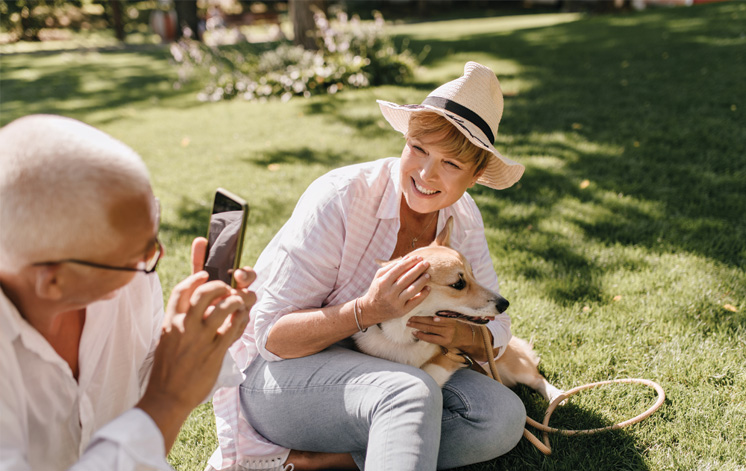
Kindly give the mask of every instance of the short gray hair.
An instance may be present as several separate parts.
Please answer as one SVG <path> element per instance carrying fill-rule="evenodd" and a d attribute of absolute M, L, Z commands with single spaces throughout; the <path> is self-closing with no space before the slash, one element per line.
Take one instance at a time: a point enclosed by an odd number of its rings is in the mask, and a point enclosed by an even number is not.
<path fill-rule="evenodd" d="M 120 236 L 109 221 L 108 213 L 110 205 L 119 198 L 128 195 L 151 194 L 148 172 L 140 157 L 128 146 L 106 134 L 81 122 L 68 118 L 49 115 L 32 115 L 15 120 L 0 130 L 0 266 L 7 271 L 15 271 L 29 263 L 78 256 L 88 250 L 101 247 Z"/>

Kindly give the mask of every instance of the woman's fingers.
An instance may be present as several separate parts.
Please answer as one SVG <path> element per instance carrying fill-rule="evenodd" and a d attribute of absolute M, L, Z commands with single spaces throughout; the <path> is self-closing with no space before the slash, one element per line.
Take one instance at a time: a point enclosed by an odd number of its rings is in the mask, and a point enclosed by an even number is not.
<path fill-rule="evenodd" d="M 422 260 L 420 257 L 404 257 L 403 259 L 395 263 L 389 265 L 380 271 L 384 271 L 380 277 L 382 282 L 389 284 L 393 284 L 405 273 Z M 390 268 L 387 271 L 386 268 Z"/>
<path fill-rule="evenodd" d="M 426 262 L 421 262 L 406 273 L 397 281 L 397 286 L 403 289 L 399 294 L 399 297 L 405 300 L 405 302 L 413 297 L 423 289 L 430 280 L 430 275 L 425 272 L 430 265 Z"/>
<path fill-rule="evenodd" d="M 405 311 L 408 312 L 416 307 L 424 301 L 430 292 L 430 287 L 426 286 L 411 298 L 405 302 L 404 307 Z"/>

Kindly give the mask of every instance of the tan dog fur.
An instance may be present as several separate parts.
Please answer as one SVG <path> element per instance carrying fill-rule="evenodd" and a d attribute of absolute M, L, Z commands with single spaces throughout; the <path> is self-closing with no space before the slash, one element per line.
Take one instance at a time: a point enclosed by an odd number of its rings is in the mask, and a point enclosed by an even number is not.
<path fill-rule="evenodd" d="M 470 264 L 461 254 L 448 246 L 453 221 L 450 217 L 445 227 L 431 245 L 412 252 L 430 263 L 428 270 L 430 293 L 422 303 L 404 316 L 384 322 L 354 335 L 355 342 L 361 351 L 374 356 L 422 368 L 435 379 L 440 386 L 444 385 L 455 371 L 466 366 L 458 350 L 452 348 L 446 355 L 440 346 L 419 340 L 413 335 L 414 329 L 406 326 L 408 320 L 414 316 L 433 316 L 440 312 L 447 317 L 458 316 L 458 321 L 479 326 L 507 309 L 509 302 L 497 294 L 476 283 Z M 520 382 L 538 391 L 548 402 L 562 392 L 549 383 L 537 370 L 539 360 L 529 343 L 513 336 L 496 363 L 499 373 L 504 384 L 510 388 Z"/>

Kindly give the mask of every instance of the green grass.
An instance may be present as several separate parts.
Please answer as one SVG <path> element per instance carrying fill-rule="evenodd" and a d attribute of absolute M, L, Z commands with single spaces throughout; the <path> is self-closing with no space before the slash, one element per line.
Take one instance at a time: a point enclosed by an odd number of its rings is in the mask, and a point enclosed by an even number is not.
<path fill-rule="evenodd" d="M 476 187 L 472 193 L 484 216 L 488 240 L 503 294 L 510 300 L 515 334 L 532 339 L 542 358 L 541 371 L 562 389 L 611 378 L 640 377 L 658 381 L 668 393 L 664 406 L 648 420 L 621 431 L 589 437 L 553 437 L 554 455 L 545 458 L 524 440 L 505 457 L 464 470 L 655 470 L 744 469 L 746 456 L 746 184 L 746 3 L 722 3 L 691 7 L 592 17 L 556 14 L 427 22 L 393 27 L 391 32 L 415 52 L 429 51 L 413 83 L 280 103 L 198 103 L 193 89 L 173 90 L 174 71 L 162 46 L 86 51 L 6 53 L 0 65 L 0 124 L 35 111 L 74 116 L 99 127 L 134 147 L 146 160 L 164 208 L 162 234 L 169 253 L 159 271 L 166 291 L 187 273 L 188 241 L 204 232 L 213 188 L 221 185 L 248 198 L 252 207 L 244 261 L 251 263 L 289 215 L 298 197 L 313 179 L 332 168 L 400 153 L 402 142 L 379 115 L 375 98 L 418 103 L 434 86 L 459 74 L 466 60 L 479 60 L 498 72 L 507 100 L 496 147 L 528 167 L 518 186 L 498 192 Z M 579 394 L 553 416 L 552 424 L 574 429 L 601 426 L 636 415 L 652 404 L 653 394 L 643 387 L 617 386 Z M 200 471 L 216 443 L 210 405 L 204 405 L 191 416 L 169 458 L 178 470 Z M 518 388 L 531 416 L 540 419 L 546 404 L 532 390 Z"/>

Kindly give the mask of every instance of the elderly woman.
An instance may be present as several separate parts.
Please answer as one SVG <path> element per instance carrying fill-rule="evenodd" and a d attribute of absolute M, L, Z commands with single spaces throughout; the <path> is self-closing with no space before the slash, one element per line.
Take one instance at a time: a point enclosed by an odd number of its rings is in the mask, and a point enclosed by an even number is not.
<path fill-rule="evenodd" d="M 498 283 L 488 250 L 481 214 L 466 190 L 477 183 L 496 189 L 508 188 L 520 178 L 525 167 L 501 155 L 492 145 L 504 107 L 501 89 L 495 74 L 487 67 L 469 61 L 462 76 L 437 88 L 419 105 L 400 105 L 379 101 L 384 117 L 407 141 L 400 158 L 389 158 L 334 170 L 315 181 L 303 195 L 289 220 L 273 239 L 256 262 L 258 300 L 252 312 L 250 326 L 232 352 L 247 377 L 239 388 L 219 390 L 214 400 L 220 446 L 209 462 L 214 469 L 303 469 L 427 470 L 452 468 L 492 459 L 511 450 L 521 437 L 526 413 L 519 398 L 506 387 L 470 369 L 458 370 L 441 390 L 423 370 L 361 354 L 349 346 L 349 337 L 360 330 L 407 313 L 425 299 L 428 263 L 408 253 L 431 243 L 451 215 L 454 219 L 451 245 L 467 257 L 480 284 L 498 292 Z M 451 319 L 415 317 L 409 322 L 419 340 L 462 350 L 478 360 L 486 360 L 486 351 L 469 326 Z M 488 324 L 498 355 L 510 339 L 510 318 L 502 313 Z M 375 261 L 404 257 L 382 269 Z"/>

